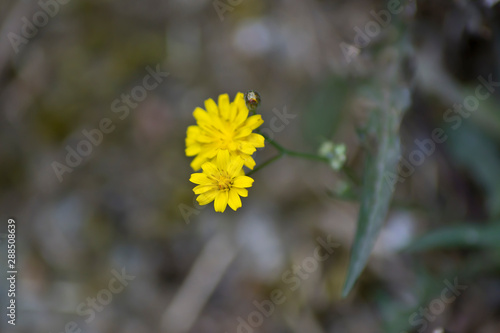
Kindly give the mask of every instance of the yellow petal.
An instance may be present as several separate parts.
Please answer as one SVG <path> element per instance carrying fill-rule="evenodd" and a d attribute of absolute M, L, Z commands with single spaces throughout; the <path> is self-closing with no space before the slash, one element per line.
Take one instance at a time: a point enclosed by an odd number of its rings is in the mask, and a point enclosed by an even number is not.
<path fill-rule="evenodd" d="M 198 142 L 194 139 L 193 138 L 188 136 L 189 137 L 186 137 L 185 141 L 186 147 L 190 145 L 197 144 Z"/>
<path fill-rule="evenodd" d="M 193 188 L 193 192 L 196 194 L 200 194 L 205 193 L 211 190 L 216 190 L 217 188 L 217 186 L 215 185 L 199 185 Z"/>
<path fill-rule="evenodd" d="M 200 134 L 200 129 L 199 127 L 195 125 L 190 125 L 192 126 L 188 126 L 187 131 L 187 137 L 191 137 L 195 138 L 196 136 Z"/>
<path fill-rule="evenodd" d="M 240 104 L 242 103 L 238 103 L 237 114 L 233 122 L 234 124 L 234 125 L 238 126 L 244 122 L 247 119 L 249 111 L 248 110 L 246 106 L 243 101 L 243 105 Z"/>
<path fill-rule="evenodd" d="M 217 154 L 217 166 L 219 170 L 227 170 L 229 165 L 230 158 L 229 153 L 227 150 L 220 150 Z"/>
<path fill-rule="evenodd" d="M 229 107 L 229 117 L 226 119 L 228 120 L 232 123 L 238 114 L 238 105 L 235 100 L 235 102 L 234 103 L 233 101 Z"/>
<path fill-rule="evenodd" d="M 242 102 L 246 101 L 244 99 L 244 93 L 240 92 L 238 92 L 235 96 L 235 101 L 244 101 Z"/>
<path fill-rule="evenodd" d="M 240 154 L 240 155 L 244 160 L 244 165 L 250 169 L 253 170 L 254 166 L 255 168 L 256 163 L 252 157 L 248 155 L 244 154 Z"/>
<path fill-rule="evenodd" d="M 214 204 L 214 208 L 216 212 L 224 212 L 227 206 L 228 202 L 228 191 L 218 191 L 217 195 L 216 195 Z"/>
<path fill-rule="evenodd" d="M 201 205 L 205 205 L 213 201 L 216 197 L 219 192 L 218 190 L 212 190 L 199 195 L 197 198 L 198 203 Z"/>
<path fill-rule="evenodd" d="M 246 104 L 245 100 L 244 95 L 242 92 L 238 92 L 235 97 L 233 103 L 239 108 L 246 108 Z"/>
<path fill-rule="evenodd" d="M 254 129 L 258 128 L 264 121 L 262 120 L 261 115 L 254 115 L 250 117 L 249 117 L 244 124 L 244 126 L 249 128 L 253 130 Z"/>
<path fill-rule="evenodd" d="M 220 114 L 224 119 L 228 119 L 229 118 L 230 110 L 230 103 L 228 94 L 221 94 L 219 97 L 218 102 Z"/>
<path fill-rule="evenodd" d="M 210 117 L 206 111 L 198 107 L 194 110 L 193 115 L 199 125 L 205 124 L 203 125 L 211 124 L 212 121 L 211 121 Z"/>
<path fill-rule="evenodd" d="M 220 150 L 218 147 L 219 146 L 215 144 L 213 145 L 212 145 L 204 147 L 205 153 L 206 158 L 211 160 L 215 158 Z"/>
<path fill-rule="evenodd" d="M 193 174 L 192 174 L 189 180 L 194 183 L 196 184 L 205 185 L 209 185 L 214 183 L 204 174 L 202 173 L 195 173 Z"/>
<path fill-rule="evenodd" d="M 229 177 L 233 178 L 237 176 L 238 176 L 239 173 L 243 166 L 244 162 L 242 158 L 238 156 L 235 156 L 230 163 L 228 169 L 228 173 Z"/>
<path fill-rule="evenodd" d="M 189 145 L 185 150 L 186 156 L 193 156 L 198 154 L 201 150 L 201 146 L 198 144 L 191 144 L 193 145 Z"/>
<path fill-rule="evenodd" d="M 234 187 L 245 188 L 251 187 L 254 180 L 251 178 L 247 176 L 239 176 L 235 178 L 233 184 Z"/>
<path fill-rule="evenodd" d="M 248 136 L 252 133 L 252 129 L 248 127 L 240 127 L 237 131 L 237 133 L 234 138 L 237 139 L 244 138 Z"/>
<path fill-rule="evenodd" d="M 219 174 L 220 173 L 217 169 L 217 168 L 214 164 L 210 162 L 206 162 L 201 166 L 204 173 L 208 175 L 215 176 Z"/>
<path fill-rule="evenodd" d="M 242 206 L 241 200 L 235 189 L 231 189 L 230 191 L 229 189 L 228 202 L 229 206 L 235 211 Z"/>
<path fill-rule="evenodd" d="M 244 188 L 238 188 L 234 187 L 230 189 L 233 191 L 236 191 L 237 194 L 242 197 L 247 197 L 248 195 L 248 190 Z"/>
<path fill-rule="evenodd" d="M 249 143 L 245 142 L 241 142 L 240 145 L 239 150 L 244 153 L 250 155 L 252 155 L 256 150 L 256 148 L 252 145 Z"/>
<path fill-rule="evenodd" d="M 207 159 L 206 158 L 204 155 L 197 155 L 191 163 L 190 165 L 194 171 L 195 171 L 199 170 L 204 162 L 206 162 Z"/>
<path fill-rule="evenodd" d="M 238 142 L 232 141 L 228 144 L 227 149 L 230 151 L 234 151 L 238 150 L 239 146 Z"/>
<path fill-rule="evenodd" d="M 259 134 L 255 133 L 253 133 L 244 139 L 248 142 L 251 143 L 254 147 L 259 148 L 264 147 L 265 140 L 263 136 Z"/>
<path fill-rule="evenodd" d="M 210 136 L 203 134 L 201 134 L 196 137 L 196 141 L 203 143 L 210 143 L 214 141 L 215 141 L 216 138 L 212 137 L 214 136 Z"/>
<path fill-rule="evenodd" d="M 210 98 L 210 99 L 205 100 L 205 106 L 207 111 L 210 116 L 217 116 L 219 115 L 219 111 L 217 106 L 213 99 Z"/>

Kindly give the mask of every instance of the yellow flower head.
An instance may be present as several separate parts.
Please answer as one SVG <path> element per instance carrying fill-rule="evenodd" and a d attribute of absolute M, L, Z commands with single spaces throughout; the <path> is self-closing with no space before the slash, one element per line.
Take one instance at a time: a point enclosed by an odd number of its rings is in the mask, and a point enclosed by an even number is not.
<path fill-rule="evenodd" d="M 228 94 L 219 95 L 218 105 L 211 99 L 207 99 L 205 102 L 206 111 L 198 107 L 194 110 L 193 114 L 198 124 L 187 128 L 186 147 L 185 152 L 187 156 L 196 156 L 190 165 L 196 172 L 205 162 L 210 161 L 216 157 L 219 151 L 228 151 L 232 158 L 238 156 L 242 158 L 245 166 L 251 169 L 255 167 L 255 162 L 251 156 L 258 148 L 264 147 L 264 138 L 261 134 L 252 133 L 252 131 L 260 126 L 264 122 L 259 114 L 248 117 L 249 111 L 246 105 L 243 93 L 238 93 L 234 101 L 230 103 Z"/>
<path fill-rule="evenodd" d="M 235 211 L 242 206 L 240 196 L 247 197 L 248 193 L 247 188 L 251 187 L 253 182 L 252 178 L 243 175 L 242 169 L 244 162 L 242 158 L 238 156 L 231 158 L 228 150 L 220 150 L 214 162 L 207 162 L 202 165 L 203 173 L 195 173 L 191 175 L 190 181 L 198 185 L 193 189 L 194 193 L 198 195 L 197 200 L 200 205 L 205 205 L 215 200 L 214 207 L 216 212 L 224 212 L 228 204 Z"/>

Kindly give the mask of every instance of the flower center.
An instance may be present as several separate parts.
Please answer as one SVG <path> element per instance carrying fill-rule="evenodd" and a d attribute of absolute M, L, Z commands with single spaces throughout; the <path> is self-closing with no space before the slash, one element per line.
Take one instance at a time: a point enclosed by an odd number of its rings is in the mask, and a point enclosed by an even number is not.
<path fill-rule="evenodd" d="M 220 175 L 218 180 L 217 181 L 219 190 L 226 190 L 230 189 L 232 185 L 232 181 L 231 178 L 230 178 L 225 175 Z"/>
<path fill-rule="evenodd" d="M 229 123 L 226 123 L 224 127 L 218 129 L 219 148 L 221 149 L 228 150 L 235 150 L 238 148 L 236 143 L 234 142 L 234 138 L 235 134 L 234 130 Z"/>
<path fill-rule="evenodd" d="M 225 136 L 220 138 L 220 148 L 222 149 L 229 150 L 235 150 L 233 149 L 232 149 L 233 143 L 233 141 L 232 136 L 226 135 Z"/>

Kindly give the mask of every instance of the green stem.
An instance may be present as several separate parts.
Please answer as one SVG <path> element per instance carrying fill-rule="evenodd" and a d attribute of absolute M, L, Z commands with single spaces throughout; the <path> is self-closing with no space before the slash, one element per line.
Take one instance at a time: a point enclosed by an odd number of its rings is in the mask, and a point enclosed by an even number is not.
<path fill-rule="evenodd" d="M 286 155 L 288 156 L 302 158 L 312 160 L 320 161 L 326 163 L 330 162 L 326 157 L 318 156 L 319 155 L 297 152 L 293 151 L 285 148 L 272 139 L 260 132 L 260 130 L 255 131 L 263 136 L 267 142 L 276 148 L 279 152 L 279 154 L 268 160 L 249 172 L 247 175 L 248 176 L 269 165 Z M 341 170 L 341 171 L 351 184 L 355 186 L 359 186 L 359 180 L 358 182 L 352 171 L 344 165 Z M 250 110 L 253 115 L 257 115 L 256 110 Z"/>
<path fill-rule="evenodd" d="M 271 164 L 283 156 L 281 153 L 277 155 L 263 163 L 257 167 L 246 174 L 246 176 L 249 176 L 261 169 L 265 167 L 270 164 Z"/>
<path fill-rule="evenodd" d="M 282 146 L 270 138 L 261 133 L 260 133 L 265 139 L 267 141 L 277 149 L 282 155 L 286 155 L 296 157 L 319 161 L 328 162 L 328 159 L 324 157 L 312 154 L 297 152 L 290 150 L 287 149 Z"/>
<path fill-rule="evenodd" d="M 292 151 L 285 148 L 276 142 L 272 139 L 260 133 L 265 139 L 270 144 L 276 148 L 279 152 L 279 154 L 268 160 L 249 172 L 246 176 L 249 176 L 261 169 L 276 161 L 282 157 L 286 155 L 288 156 L 302 158 L 311 160 L 315 160 L 323 162 L 328 162 L 328 159 L 317 155 L 311 154 Z"/>
<path fill-rule="evenodd" d="M 328 159 L 324 157 L 312 154 L 296 152 L 285 149 L 283 152 L 284 155 L 288 155 L 289 156 L 302 158 L 311 160 L 315 160 L 323 162 L 328 162 Z"/>
<path fill-rule="evenodd" d="M 278 150 L 281 152 L 282 152 L 287 149 L 284 148 L 273 140 L 269 138 L 268 138 L 263 134 L 259 132 L 265 139 L 268 142 Z"/>

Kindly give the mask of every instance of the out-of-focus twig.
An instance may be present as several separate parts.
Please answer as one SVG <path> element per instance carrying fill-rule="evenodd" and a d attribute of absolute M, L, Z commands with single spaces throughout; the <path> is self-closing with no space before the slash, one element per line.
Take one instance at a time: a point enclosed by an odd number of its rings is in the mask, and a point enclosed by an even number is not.
<path fill-rule="evenodd" d="M 162 331 L 167 333 L 178 333 L 187 332 L 191 328 L 208 299 L 220 281 L 231 262 L 235 259 L 238 251 L 237 247 L 231 243 L 227 235 L 220 233 L 213 237 L 204 248 L 192 267 L 190 272 L 170 304 L 164 312 L 161 325 Z"/>

